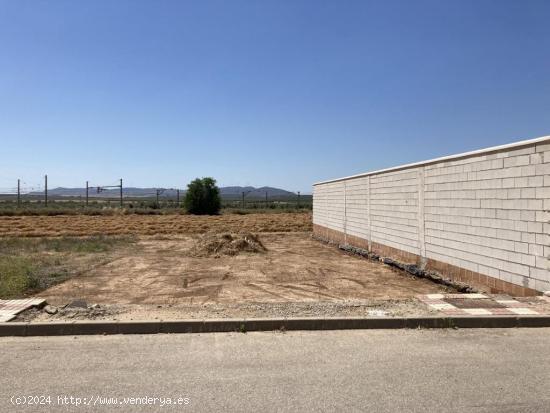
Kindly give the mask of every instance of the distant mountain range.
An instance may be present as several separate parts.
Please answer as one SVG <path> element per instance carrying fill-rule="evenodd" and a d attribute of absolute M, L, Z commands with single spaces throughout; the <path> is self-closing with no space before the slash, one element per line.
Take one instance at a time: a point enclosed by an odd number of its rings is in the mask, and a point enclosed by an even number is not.
<path fill-rule="evenodd" d="M 221 196 L 228 199 L 241 197 L 244 191 L 247 199 L 264 199 L 266 194 L 271 198 L 282 198 L 296 196 L 296 193 L 281 189 L 267 186 L 258 188 L 250 186 L 243 187 L 239 186 L 231 186 L 227 187 L 220 187 Z M 48 195 L 54 197 L 85 197 L 86 193 L 86 188 L 67 188 L 60 187 L 48 189 Z M 157 188 L 149 188 L 123 187 L 123 195 L 126 197 L 155 197 Z M 89 197 L 114 198 L 119 196 L 119 189 L 106 189 L 98 192 L 97 187 L 89 187 Z M 160 197 L 176 197 L 176 189 L 161 189 Z M 44 192 L 32 192 L 28 195 L 40 195 Z M 180 196 L 184 195 L 185 191 L 181 189 Z"/>

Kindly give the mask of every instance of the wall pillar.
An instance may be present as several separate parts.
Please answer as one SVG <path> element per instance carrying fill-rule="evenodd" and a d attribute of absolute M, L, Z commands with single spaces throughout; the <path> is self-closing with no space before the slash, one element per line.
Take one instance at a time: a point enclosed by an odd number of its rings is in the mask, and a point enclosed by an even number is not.
<path fill-rule="evenodd" d="M 370 183 L 371 179 L 370 175 L 368 176 L 367 177 L 367 188 L 366 207 L 367 211 L 368 233 L 368 248 L 369 252 L 372 251 L 372 240 L 371 219 L 371 207 L 370 202 L 371 188 Z"/>
<path fill-rule="evenodd" d="M 418 221 L 418 237 L 419 245 L 420 267 L 425 269 L 426 263 L 425 234 L 424 199 L 425 184 L 424 180 L 425 174 L 425 168 L 421 166 L 418 170 L 418 211 L 417 215 Z"/>
<path fill-rule="evenodd" d="M 347 185 L 346 181 L 343 182 L 344 186 L 344 217 L 343 221 L 344 237 L 344 245 L 347 245 Z"/>

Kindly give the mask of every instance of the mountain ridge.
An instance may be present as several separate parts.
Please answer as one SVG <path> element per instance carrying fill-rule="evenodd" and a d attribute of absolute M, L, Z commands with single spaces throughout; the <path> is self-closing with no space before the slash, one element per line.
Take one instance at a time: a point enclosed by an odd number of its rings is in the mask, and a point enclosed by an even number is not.
<path fill-rule="evenodd" d="M 224 198 L 241 198 L 244 191 L 246 198 L 265 198 L 267 192 L 267 197 L 285 197 L 296 196 L 296 193 L 282 189 L 273 187 L 265 186 L 257 188 L 250 186 L 229 186 L 225 187 L 220 187 L 220 195 Z M 123 187 L 123 195 L 126 197 L 155 197 L 158 189 L 160 190 L 159 197 L 165 198 L 170 197 L 176 197 L 177 193 L 177 189 L 171 188 L 153 188 L 129 187 Z M 86 188 L 77 188 L 57 187 L 48 190 L 49 196 L 68 197 L 84 197 L 86 194 Z M 89 198 L 113 198 L 119 196 L 119 188 L 111 188 L 98 191 L 97 187 L 89 187 Z M 36 191 L 28 193 L 30 195 L 41 195 L 44 191 Z M 180 196 L 184 195 L 186 191 L 181 188 Z"/>

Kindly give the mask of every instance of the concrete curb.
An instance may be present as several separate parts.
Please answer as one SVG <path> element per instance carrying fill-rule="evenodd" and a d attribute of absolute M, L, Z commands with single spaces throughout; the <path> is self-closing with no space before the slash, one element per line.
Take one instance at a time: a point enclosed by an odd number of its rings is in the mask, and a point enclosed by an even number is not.
<path fill-rule="evenodd" d="M 390 317 L 368 318 L 312 318 L 250 319 L 209 319 L 205 320 L 153 321 L 86 321 L 43 323 L 0 323 L 0 337 L 13 336 L 41 336 L 131 334 L 184 333 L 234 332 L 302 330 L 334 330 L 367 329 L 466 328 L 485 328 L 550 327 L 550 315 L 542 315 L 532 316 L 498 316 L 406 317 L 400 318 Z"/>

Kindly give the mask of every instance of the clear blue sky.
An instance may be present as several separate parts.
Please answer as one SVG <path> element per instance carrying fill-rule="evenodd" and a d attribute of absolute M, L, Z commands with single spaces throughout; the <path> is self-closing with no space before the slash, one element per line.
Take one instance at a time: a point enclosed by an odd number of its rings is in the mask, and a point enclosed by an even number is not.
<path fill-rule="evenodd" d="M 86 180 L 99 184 L 115 183 L 121 176 L 129 186 L 182 186 L 196 176 L 214 176 L 221 185 L 268 185 L 309 192 L 314 181 L 550 134 L 550 2 L 533 0 L 333 1 L 262 0 L 236 1 L 42 1 L 0 0 L 0 187 L 11 187 L 19 176 L 29 185 L 40 182 L 42 174 L 49 173 L 51 186 L 83 186 Z"/>

